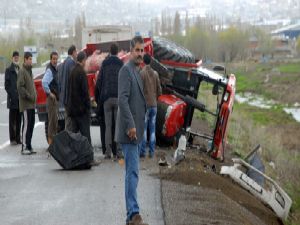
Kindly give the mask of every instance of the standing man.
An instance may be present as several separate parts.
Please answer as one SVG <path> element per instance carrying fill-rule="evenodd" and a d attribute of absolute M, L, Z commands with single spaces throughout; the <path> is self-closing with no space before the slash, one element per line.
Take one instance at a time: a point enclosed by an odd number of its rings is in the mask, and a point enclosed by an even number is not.
<path fill-rule="evenodd" d="M 12 62 L 10 66 L 6 69 L 5 74 L 5 89 L 7 93 L 7 107 L 9 110 L 9 128 L 10 144 L 13 145 L 21 144 L 20 134 L 21 120 L 21 115 L 22 115 L 19 110 L 19 98 L 17 88 L 17 80 L 19 69 L 19 53 L 16 51 L 14 51 L 12 57 Z"/>
<path fill-rule="evenodd" d="M 65 129 L 67 130 L 71 130 L 71 122 L 67 112 L 66 111 L 66 107 L 69 95 L 68 92 L 69 91 L 68 86 L 71 70 L 75 67 L 76 63 L 77 52 L 76 47 L 73 45 L 69 47 L 68 52 L 68 56 L 63 63 L 63 64 L 58 72 L 59 86 L 59 91 L 60 97 L 59 95 L 60 107 L 65 107 Z"/>
<path fill-rule="evenodd" d="M 100 85 L 101 79 L 100 74 L 99 72 L 98 76 L 95 89 L 95 99 L 97 103 L 97 115 L 99 119 L 100 131 L 100 136 L 102 148 L 102 152 L 104 156 L 106 152 L 105 134 L 106 129 L 105 126 L 104 110 L 103 101 L 102 103 L 100 98 L 101 90 L 101 83 Z"/>
<path fill-rule="evenodd" d="M 85 52 L 79 52 L 77 58 L 77 62 L 75 66 L 70 75 L 68 90 L 68 100 L 66 109 L 67 109 L 68 116 L 70 119 L 70 131 L 75 133 L 79 132 L 88 139 L 91 145 L 90 126 L 90 98 L 89 93 L 87 76 L 84 70 L 85 65 L 86 61 L 86 56 Z"/>
<path fill-rule="evenodd" d="M 146 108 L 146 104 L 143 92 L 143 85 L 140 73 L 140 65 L 143 60 L 144 44 L 143 37 L 137 36 L 130 41 L 131 53 L 131 58 L 129 62 L 121 68 L 119 73 L 118 88 L 118 105 L 119 105 L 117 118 L 116 141 L 121 144 L 121 147 L 123 151 L 125 162 L 125 194 L 127 215 L 126 224 L 135 225 L 147 225 L 143 221 L 139 213 L 140 212 L 137 197 L 137 188 L 139 177 L 139 155 L 138 144 L 142 141 L 144 129 L 144 124 Z"/>
<path fill-rule="evenodd" d="M 100 82 L 98 90 L 100 90 L 100 100 L 99 102 L 103 103 L 104 107 L 105 129 L 105 140 L 106 148 L 105 159 L 111 159 L 112 151 L 115 158 L 121 158 L 121 153 L 119 147 L 113 149 L 115 137 L 115 128 L 118 106 L 118 75 L 120 70 L 124 63 L 117 57 L 118 51 L 118 47 L 116 44 L 112 44 L 110 48 L 110 56 L 105 59 L 102 64 L 100 71 Z"/>
<path fill-rule="evenodd" d="M 54 135 L 56 135 L 57 131 L 58 121 L 57 112 L 58 114 L 58 105 L 59 95 L 58 86 L 57 69 L 58 53 L 53 51 L 50 55 L 50 63 L 47 67 L 46 71 L 42 80 L 42 85 L 45 92 L 47 96 L 47 100 L 48 120 L 48 144 L 50 145 L 52 144 Z"/>
<path fill-rule="evenodd" d="M 19 95 L 19 108 L 22 113 L 23 120 L 22 133 L 22 149 L 21 154 L 32 154 L 37 152 L 34 152 L 31 144 L 32 136 L 34 128 L 35 120 L 35 105 L 37 97 L 33 79 L 32 68 L 32 54 L 29 52 L 24 52 L 24 64 L 20 69 L 17 81 L 17 87 Z M 25 144 L 25 149 L 23 148 Z"/>
<path fill-rule="evenodd" d="M 156 138 L 155 134 L 156 126 L 157 105 L 157 101 L 158 97 L 162 94 L 162 91 L 159 78 L 158 73 L 152 69 L 150 65 L 151 61 L 151 56 L 145 53 L 144 60 L 145 66 L 141 73 L 142 78 L 144 87 L 144 93 L 147 105 L 147 110 L 145 118 L 145 122 L 144 135 L 143 140 L 140 146 L 140 157 L 145 157 L 146 153 L 147 131 L 149 127 L 150 136 L 149 145 L 149 158 L 153 158 L 155 150 Z"/>

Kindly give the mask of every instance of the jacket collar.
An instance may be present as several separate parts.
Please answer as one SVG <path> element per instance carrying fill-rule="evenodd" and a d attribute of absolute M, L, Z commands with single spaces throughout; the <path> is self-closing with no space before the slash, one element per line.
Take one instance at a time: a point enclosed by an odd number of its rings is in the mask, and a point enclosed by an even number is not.
<path fill-rule="evenodd" d="M 28 66 L 24 64 L 23 65 L 23 66 L 27 71 L 31 73 L 32 71 L 31 72 L 32 66 Z"/>
<path fill-rule="evenodd" d="M 54 67 L 50 62 L 47 67 L 47 68 L 54 69 L 52 70 L 57 71 L 57 67 Z"/>
<path fill-rule="evenodd" d="M 139 88 L 144 98 L 145 98 L 144 94 L 143 87 L 140 74 L 138 70 L 138 68 L 132 60 L 131 61 L 130 59 L 129 64 L 132 70 L 133 75 L 137 81 Z"/>
<path fill-rule="evenodd" d="M 10 66 L 10 71 L 15 71 L 15 67 L 18 66 L 19 69 L 19 65 L 17 65 L 12 62 Z"/>

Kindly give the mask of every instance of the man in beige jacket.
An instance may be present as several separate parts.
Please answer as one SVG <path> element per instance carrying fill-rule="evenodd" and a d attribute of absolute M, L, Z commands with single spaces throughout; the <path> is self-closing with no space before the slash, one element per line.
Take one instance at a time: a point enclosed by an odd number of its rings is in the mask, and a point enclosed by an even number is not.
<path fill-rule="evenodd" d="M 157 101 L 158 97 L 162 94 L 162 90 L 158 73 L 152 69 L 150 65 L 151 61 L 151 55 L 145 54 L 143 58 L 145 65 L 141 73 L 142 81 L 143 79 L 144 90 L 145 100 L 146 98 L 147 109 L 145 117 L 145 123 L 143 139 L 139 146 L 140 157 L 143 158 L 147 155 L 146 154 L 147 130 L 149 129 L 150 134 L 149 135 L 149 157 L 152 158 L 155 152 L 156 138 L 155 134 L 156 130 L 156 125 L 157 105 Z"/>
<path fill-rule="evenodd" d="M 37 97 L 33 79 L 32 68 L 32 54 L 29 52 L 24 52 L 24 63 L 19 71 L 17 82 L 17 86 L 19 97 L 19 108 L 22 113 L 23 124 L 22 129 L 22 149 L 21 154 L 33 154 L 37 152 L 34 152 L 32 147 L 31 142 L 35 121 L 35 105 Z M 25 145 L 25 150 L 24 148 Z"/>

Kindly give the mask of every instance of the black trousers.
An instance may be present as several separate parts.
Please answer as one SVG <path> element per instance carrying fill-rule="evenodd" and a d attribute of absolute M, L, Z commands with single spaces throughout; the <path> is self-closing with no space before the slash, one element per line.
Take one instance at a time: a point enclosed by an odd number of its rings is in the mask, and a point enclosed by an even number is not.
<path fill-rule="evenodd" d="M 19 143 L 21 142 L 20 135 L 21 123 L 22 113 L 19 112 L 19 109 L 9 109 L 9 130 L 10 142 L 15 142 Z"/>
<path fill-rule="evenodd" d="M 91 144 L 90 126 L 91 123 L 90 118 L 90 113 L 88 113 L 86 114 L 81 116 L 75 117 L 70 117 L 70 131 L 74 133 L 80 132 L 83 136 L 87 137 L 87 138 L 91 145 L 92 143 Z"/>
<path fill-rule="evenodd" d="M 103 103 L 99 104 L 98 114 L 100 129 L 100 136 L 102 148 L 102 150 L 103 156 L 106 152 L 106 148 L 105 137 L 106 126 L 105 128 L 105 123 L 104 110 Z"/>
<path fill-rule="evenodd" d="M 26 109 L 28 110 L 24 110 L 23 114 L 22 118 L 23 117 L 22 135 L 23 144 L 26 145 L 27 148 L 32 148 L 31 143 L 33 133 L 35 122 L 35 110 L 33 109 Z"/>

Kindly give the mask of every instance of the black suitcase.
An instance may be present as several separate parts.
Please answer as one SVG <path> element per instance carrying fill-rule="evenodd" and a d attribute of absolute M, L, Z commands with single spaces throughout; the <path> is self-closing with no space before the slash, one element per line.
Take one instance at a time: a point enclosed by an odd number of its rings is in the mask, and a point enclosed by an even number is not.
<path fill-rule="evenodd" d="M 93 161 L 94 157 L 93 149 L 87 138 L 83 136 L 79 133 L 74 133 L 66 131 L 62 131 L 54 137 L 53 143 L 49 146 L 49 152 L 52 156 L 60 165 L 64 169 L 68 170 L 87 169 L 91 169 L 91 162 Z"/>

